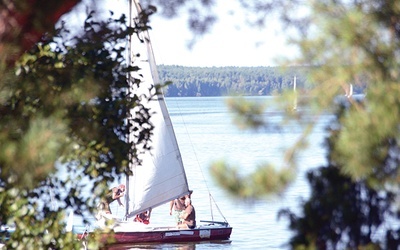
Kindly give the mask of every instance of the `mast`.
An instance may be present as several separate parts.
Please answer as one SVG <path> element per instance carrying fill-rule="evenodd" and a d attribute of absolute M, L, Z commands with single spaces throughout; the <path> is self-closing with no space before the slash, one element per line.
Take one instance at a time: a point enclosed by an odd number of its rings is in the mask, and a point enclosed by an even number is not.
<path fill-rule="evenodd" d="M 144 42 L 146 46 L 147 50 L 148 60 L 150 65 L 151 73 L 152 78 L 154 83 L 158 84 L 160 83 L 159 76 L 157 68 L 153 50 L 152 45 L 150 40 L 150 36 L 148 30 L 144 30 L 146 31 L 142 31 L 143 35 Z M 141 13 L 142 12 L 142 8 L 139 2 L 139 0 L 131 0 L 134 2 L 137 14 Z M 159 98 L 163 98 L 163 95 L 161 91 L 161 95 L 159 95 Z M 132 8 L 131 11 L 132 13 Z M 159 90 L 162 91 L 161 89 Z"/>
<path fill-rule="evenodd" d="M 128 176 L 126 176 L 126 180 L 125 197 L 125 218 L 126 220 L 129 213 L 130 193 L 130 182 Z M 131 57 L 132 51 L 132 45 L 131 41 L 132 37 L 132 33 L 128 38 L 128 46 L 127 57 L 128 65 L 131 66 L 132 62 L 132 55 Z M 129 21 L 129 26 L 132 27 L 133 21 L 132 6 L 132 2 L 133 1 L 129 0 L 129 15 L 128 13 Z M 132 170 L 132 159 L 129 159 L 128 167 Z M 127 76 L 128 81 L 129 81 L 130 75 L 130 71 L 129 73 L 128 71 Z M 131 143 L 132 139 L 129 135 L 128 137 L 129 143 L 130 141 Z M 131 92 L 131 88 L 129 87 L 127 92 Z M 129 128 L 128 131 L 131 131 L 131 128 Z M 127 93 L 131 95 L 133 93 Z M 130 114 L 128 114 L 129 118 Z M 131 122 L 128 123 L 131 124 Z"/>

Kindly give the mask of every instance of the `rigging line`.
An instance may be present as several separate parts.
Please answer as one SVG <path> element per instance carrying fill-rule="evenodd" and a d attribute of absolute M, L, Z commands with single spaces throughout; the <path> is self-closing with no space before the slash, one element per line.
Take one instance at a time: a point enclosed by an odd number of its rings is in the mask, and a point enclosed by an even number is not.
<path fill-rule="evenodd" d="M 191 147 L 195 157 L 195 160 L 197 164 L 198 168 L 199 168 L 202 175 L 202 178 L 206 186 L 207 191 L 210 195 L 210 190 L 207 182 L 203 171 L 199 163 L 198 157 L 195 149 L 189 132 L 187 128 L 185 120 L 182 115 L 180 115 L 180 117 L 184 126 L 186 134 L 188 137 L 190 144 Z M 175 102 L 180 114 L 182 114 L 180 104 L 179 106 L 179 102 Z"/>
<path fill-rule="evenodd" d="M 201 173 L 208 193 L 209 194 L 210 206 L 211 217 L 214 221 L 213 208 L 212 204 L 214 203 L 219 213 L 223 218 L 226 223 L 227 221 L 225 217 L 220 209 L 217 204 L 214 198 L 211 193 L 207 182 L 204 174 L 203 170 L 200 165 L 199 162 L 196 151 L 193 145 L 192 140 L 190 136 L 190 134 L 187 128 L 185 120 L 181 114 L 180 116 L 181 120 L 184 126 L 187 137 L 188 136 L 191 147 L 195 157 L 196 162 Z M 181 113 L 182 115 L 180 104 L 179 106 L 179 102 L 175 102 L 176 105 L 180 115 Z"/>
<path fill-rule="evenodd" d="M 211 193 L 207 182 L 204 174 L 203 170 L 200 165 L 199 162 L 196 151 L 192 142 L 189 131 L 188 131 L 185 120 L 182 115 L 180 115 L 183 125 L 184 125 L 185 131 L 189 139 L 190 144 L 195 157 L 196 162 L 201 173 L 209 195 L 210 205 L 210 211 L 212 220 L 214 220 L 213 208 L 213 204 L 215 205 L 219 213 L 223 218 L 226 223 L 227 221 L 225 217 L 219 207 Z M 175 102 L 178 109 L 179 113 L 180 114 L 182 114 L 179 102 Z"/>
<path fill-rule="evenodd" d="M 210 199 L 211 200 L 212 198 L 212 200 L 221 216 L 222 216 L 225 222 L 227 222 L 227 220 L 220 209 L 218 205 L 214 199 L 214 197 L 210 194 L 212 193 L 209 193 Z"/>
<path fill-rule="evenodd" d="M 179 102 L 176 101 L 175 103 L 178 109 L 183 126 L 185 129 L 185 131 L 190 143 L 190 145 L 192 148 L 193 153 L 196 160 L 197 166 L 200 170 L 202 178 L 203 176 L 203 181 L 206 186 L 208 194 L 208 195 L 210 198 L 210 211 L 212 220 L 214 220 L 214 216 L 212 202 L 213 199 L 211 195 L 210 189 L 206 180 L 202 167 L 200 166 L 199 159 L 198 159 L 196 151 L 193 145 L 192 139 L 190 136 L 190 134 L 187 128 L 185 120 L 182 115 L 181 108 L 179 105 Z M 221 215 L 225 218 L 224 216 L 219 209 L 217 204 L 214 200 L 214 203 L 217 207 Z"/>
<path fill-rule="evenodd" d="M 209 197 L 210 203 L 209 201 L 210 206 L 210 210 L 212 221 L 214 220 L 213 210 L 212 203 L 212 196 L 210 192 L 209 193 Z"/>

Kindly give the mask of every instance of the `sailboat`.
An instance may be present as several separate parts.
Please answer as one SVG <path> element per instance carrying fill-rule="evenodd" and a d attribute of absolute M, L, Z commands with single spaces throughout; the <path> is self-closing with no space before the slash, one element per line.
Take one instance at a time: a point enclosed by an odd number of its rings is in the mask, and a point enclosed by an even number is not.
<path fill-rule="evenodd" d="M 104 242 L 113 237 L 114 244 L 159 243 L 209 241 L 218 240 L 228 240 L 233 229 L 222 215 L 224 221 L 217 221 L 213 219 L 202 221 L 193 229 L 185 229 L 179 228 L 175 225 L 155 226 L 134 221 L 135 217 L 143 212 L 150 211 L 177 198 L 190 194 L 189 187 L 181 155 L 168 111 L 162 93 L 155 96 L 146 106 L 152 110 L 151 122 L 154 126 L 151 142 L 151 149 L 141 156 L 141 165 L 130 164 L 133 175 L 126 177 L 125 216 L 121 220 L 113 218 L 114 224 L 111 229 L 113 236 L 105 232 L 101 235 Z M 132 35 L 131 40 L 131 47 L 135 52 L 131 56 L 135 66 L 141 69 L 136 76 L 129 76 L 129 79 L 140 78 L 142 82 L 139 89 L 133 89 L 132 91 L 147 91 L 159 81 L 151 42 L 148 31 L 142 31 L 138 36 Z M 137 0 L 130 0 L 130 12 L 138 15 L 141 11 L 141 7 Z M 77 237 L 83 238 L 91 232 L 80 232 Z M 139 45 L 144 50 L 138 52 Z M 140 53 L 140 57 L 135 56 Z"/>

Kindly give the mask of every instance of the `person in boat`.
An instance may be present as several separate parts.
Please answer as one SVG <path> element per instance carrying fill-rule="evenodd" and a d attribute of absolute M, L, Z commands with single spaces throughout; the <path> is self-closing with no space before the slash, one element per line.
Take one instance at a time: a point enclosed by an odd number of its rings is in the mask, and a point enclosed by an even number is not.
<path fill-rule="evenodd" d="M 136 215 L 136 216 L 134 220 L 136 222 L 140 222 L 147 225 L 148 224 L 150 223 L 150 215 L 152 210 L 150 209 L 146 211 Z"/>
<path fill-rule="evenodd" d="M 100 211 L 100 213 L 111 214 L 110 204 L 116 200 L 117 200 L 119 205 L 122 206 L 123 206 L 123 204 L 120 199 L 125 193 L 125 185 L 123 184 L 121 184 L 116 187 L 113 187 L 109 192 L 104 199 L 102 199 L 98 207 Z"/>
<path fill-rule="evenodd" d="M 185 200 L 185 208 L 181 214 L 180 215 L 181 221 L 182 222 L 178 223 L 178 228 L 185 228 L 194 229 L 196 226 L 196 219 L 195 210 L 189 197 L 186 197 Z"/>
<path fill-rule="evenodd" d="M 189 194 L 171 201 L 170 204 L 170 215 L 173 215 L 175 220 L 178 225 L 182 220 L 180 217 L 181 213 L 185 210 L 186 206 L 185 205 L 185 201 L 186 197 L 191 198 L 192 191 L 191 189 Z"/>
<path fill-rule="evenodd" d="M 185 208 L 185 203 L 184 205 L 185 197 L 180 197 L 180 198 L 173 200 L 170 203 L 170 215 L 173 215 L 176 222 L 177 223 L 179 223 L 181 219 L 180 220 L 180 215 L 183 211 Z"/>

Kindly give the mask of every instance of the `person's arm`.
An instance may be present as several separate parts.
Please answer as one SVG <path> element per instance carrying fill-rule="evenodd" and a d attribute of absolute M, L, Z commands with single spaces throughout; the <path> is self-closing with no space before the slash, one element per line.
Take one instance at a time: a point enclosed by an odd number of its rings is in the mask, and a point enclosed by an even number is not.
<path fill-rule="evenodd" d="M 180 218 L 184 219 L 185 220 L 188 218 L 191 213 L 193 209 L 193 208 L 192 206 L 188 206 L 182 213 L 180 216 Z"/>
<path fill-rule="evenodd" d="M 188 216 L 187 212 L 185 211 L 183 211 L 180 215 L 179 217 L 184 220 L 186 220 L 186 219 Z"/>
<path fill-rule="evenodd" d="M 121 189 L 114 187 L 116 188 L 111 189 L 113 190 L 113 199 L 117 199 L 123 196 L 124 196 L 125 192 L 120 190 Z"/>
<path fill-rule="evenodd" d="M 124 194 L 125 193 L 119 190 L 121 189 L 117 188 L 113 188 L 112 191 L 113 189 L 113 199 L 116 200 L 117 200 L 118 204 L 121 206 L 123 206 L 123 204 L 120 199 L 120 196 L 121 198 Z"/>
<path fill-rule="evenodd" d="M 170 215 L 172 215 L 172 211 L 174 204 L 174 200 L 173 200 L 171 201 L 170 202 Z"/>
<path fill-rule="evenodd" d="M 118 190 L 119 189 L 115 187 L 113 188 L 112 189 L 112 199 L 114 200 L 118 198 L 117 194 Z"/>

